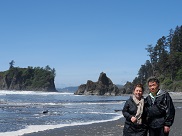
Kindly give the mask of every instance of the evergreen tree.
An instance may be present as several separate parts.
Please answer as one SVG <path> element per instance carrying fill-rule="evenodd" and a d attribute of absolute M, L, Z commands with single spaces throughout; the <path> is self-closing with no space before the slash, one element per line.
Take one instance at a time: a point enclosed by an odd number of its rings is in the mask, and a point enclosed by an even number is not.
<path fill-rule="evenodd" d="M 156 45 L 155 47 L 157 54 L 157 55 L 158 60 L 157 65 L 159 76 L 162 72 L 165 76 L 167 72 L 167 69 L 169 66 L 168 60 L 169 56 L 168 54 L 167 47 L 168 46 L 166 41 L 166 37 L 163 36 L 163 37 L 158 40 Z M 167 63 L 164 63 L 165 62 Z"/>
<path fill-rule="evenodd" d="M 141 83 L 145 84 L 147 80 L 148 77 L 152 76 L 156 76 L 161 80 L 161 84 L 165 87 L 169 89 L 180 90 L 182 89 L 182 26 L 178 26 L 174 29 L 176 30 L 170 29 L 169 36 L 163 36 L 157 40 L 157 42 L 155 46 L 149 45 L 145 48 L 149 54 L 150 60 L 147 60 L 145 64 L 141 66 L 138 72 L 138 76 L 133 80 L 132 84 Z"/>
<path fill-rule="evenodd" d="M 15 61 L 13 60 L 8 64 L 10 65 L 9 69 L 13 68 L 14 66 Z"/>
<path fill-rule="evenodd" d="M 145 48 L 148 52 L 149 54 L 150 60 L 152 67 L 152 75 L 155 76 L 156 75 L 157 63 L 157 53 L 152 45 L 148 45 L 148 46 L 149 47 Z"/>

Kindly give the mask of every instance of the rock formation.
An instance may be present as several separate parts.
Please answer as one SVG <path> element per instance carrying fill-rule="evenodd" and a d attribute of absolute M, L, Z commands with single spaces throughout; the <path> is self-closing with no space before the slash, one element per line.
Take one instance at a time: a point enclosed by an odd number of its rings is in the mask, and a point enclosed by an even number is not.
<path fill-rule="evenodd" d="M 103 95 L 110 96 L 110 95 L 112 96 L 121 95 L 121 92 L 115 84 L 113 84 L 113 82 L 107 77 L 105 73 L 101 72 L 99 78 L 97 82 L 94 82 L 90 80 L 88 80 L 86 84 L 83 84 L 79 86 L 77 91 L 73 94 L 78 95 Z"/>
<path fill-rule="evenodd" d="M 6 71 L 2 72 L 0 72 L 0 90 L 16 90 L 33 91 L 44 91 L 48 92 L 57 91 L 55 87 L 54 81 L 54 77 L 51 72 L 41 68 L 37 69 L 29 68 L 19 68 L 15 67 L 17 68 L 12 68 Z"/>

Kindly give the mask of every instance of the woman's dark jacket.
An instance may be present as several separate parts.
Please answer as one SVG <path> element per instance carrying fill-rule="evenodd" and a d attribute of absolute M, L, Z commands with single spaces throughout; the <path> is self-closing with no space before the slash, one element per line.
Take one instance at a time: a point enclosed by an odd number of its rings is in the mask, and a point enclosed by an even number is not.
<path fill-rule="evenodd" d="M 124 106 L 122 111 L 123 115 L 126 119 L 125 121 L 125 125 L 128 125 L 133 127 L 137 129 L 146 128 L 146 113 L 143 107 L 143 111 L 142 118 L 142 123 L 141 125 L 131 122 L 131 117 L 136 115 L 137 110 L 137 106 L 135 102 L 133 100 L 131 96 L 126 102 Z"/>
<path fill-rule="evenodd" d="M 171 98 L 168 92 L 167 92 L 160 90 L 159 94 L 155 97 L 155 101 L 152 101 L 152 99 L 150 95 L 146 97 L 146 104 L 147 113 L 148 123 L 151 128 L 159 128 L 165 126 L 171 126 L 173 124 L 175 113 L 175 109 Z"/>

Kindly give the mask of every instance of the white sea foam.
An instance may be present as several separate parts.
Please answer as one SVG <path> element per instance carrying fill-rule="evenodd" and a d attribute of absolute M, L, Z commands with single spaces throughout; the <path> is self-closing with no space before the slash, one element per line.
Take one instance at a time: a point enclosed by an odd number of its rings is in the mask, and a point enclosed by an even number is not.
<path fill-rule="evenodd" d="M 119 113 L 110 113 L 97 112 L 82 112 L 80 113 L 87 114 L 104 114 L 102 115 L 106 114 L 115 115 Z M 119 115 L 120 115 L 121 114 L 119 114 Z"/>
<path fill-rule="evenodd" d="M 113 117 L 112 115 L 106 115 L 108 114 L 115 114 L 116 118 L 110 120 L 96 121 L 83 123 L 77 123 L 81 120 L 76 121 L 75 119 L 73 123 L 72 119 L 68 117 L 63 123 L 70 122 L 67 124 L 52 125 L 53 122 L 55 124 L 59 122 L 53 120 L 49 122 L 49 118 L 44 117 L 45 120 L 47 125 L 35 125 L 37 124 L 28 126 L 24 129 L 23 129 L 16 131 L 9 131 L 8 126 L 6 127 L 8 128 L 2 128 L 2 131 L 6 130 L 9 132 L 2 132 L 1 131 L 0 136 L 19 136 L 24 134 L 29 133 L 47 130 L 50 129 L 59 128 L 67 126 L 84 125 L 95 123 L 104 122 L 115 120 L 122 117 L 122 113 L 116 112 L 114 112 L 114 108 L 121 108 L 117 106 L 121 105 L 124 102 L 121 97 L 114 97 L 92 96 L 76 96 L 72 93 L 62 92 L 46 92 L 24 91 L 12 91 L 2 90 L 4 91 L 0 91 L 0 102 L 2 102 L 0 106 L 2 109 L 4 113 L 12 113 L 16 112 L 19 116 L 25 115 L 25 120 L 28 115 L 29 114 L 36 119 L 42 118 L 42 116 L 46 116 L 53 115 L 53 117 L 58 118 L 60 114 L 67 117 L 65 113 L 67 113 L 72 112 L 72 116 L 76 116 L 77 117 L 80 113 L 80 112 L 87 116 L 87 115 L 93 117 L 98 115 L 95 114 L 107 114 L 103 117 Z M 103 106 L 104 113 L 103 111 L 102 113 L 102 109 L 96 110 L 95 111 L 93 107 L 98 106 L 104 105 Z M 44 108 L 49 110 L 48 114 L 38 114 L 43 112 Z M 16 108 L 14 107 L 18 107 L 19 111 L 17 113 Z M 10 117 L 14 118 L 13 114 L 8 114 L 11 116 Z M 87 120 L 84 115 L 83 119 L 86 121 Z M 30 110 L 29 108 L 24 109 L 24 107 L 30 107 Z M 59 108 L 62 108 L 63 106 L 64 108 L 59 111 Z M 8 123 L 11 123 L 11 120 L 8 120 Z M 20 126 L 25 126 L 20 123 Z M 19 127 L 14 127 L 15 130 Z M 36 112 L 35 113 L 34 108 L 36 108 Z M 30 121 L 33 121 L 33 117 L 32 120 Z M 59 121 L 62 122 L 62 120 Z M 72 122 L 71 124 L 69 123 Z"/>
<path fill-rule="evenodd" d="M 8 90 L 1 90 L 0 93 L 0 95 L 15 94 L 28 94 L 32 95 L 30 94 L 35 95 L 53 95 L 62 94 L 69 95 L 73 95 L 73 93 L 63 92 L 49 92 L 35 91 L 22 91 Z"/>
<path fill-rule="evenodd" d="M 121 104 L 125 102 L 126 101 L 118 101 L 116 102 L 88 102 L 74 103 L 62 103 L 62 105 L 96 105 L 101 104 L 102 105 L 106 105 L 111 104 L 109 105 L 114 104 Z"/>
<path fill-rule="evenodd" d="M 52 129 L 65 127 L 68 126 L 72 126 L 83 125 L 87 125 L 95 123 L 98 123 L 112 121 L 117 120 L 123 117 L 123 115 L 119 115 L 114 118 L 109 120 L 95 121 L 91 122 L 77 123 L 66 124 L 50 125 L 32 125 L 28 126 L 24 129 L 20 129 L 22 130 L 8 132 L 0 133 L 0 136 L 19 136 L 30 133 L 42 131 L 48 130 Z"/>

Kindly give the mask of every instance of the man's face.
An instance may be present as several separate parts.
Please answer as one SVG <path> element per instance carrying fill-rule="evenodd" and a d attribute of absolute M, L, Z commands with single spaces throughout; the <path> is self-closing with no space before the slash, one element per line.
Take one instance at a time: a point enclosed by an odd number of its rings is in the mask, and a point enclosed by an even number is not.
<path fill-rule="evenodd" d="M 149 82 L 148 85 L 149 89 L 151 93 L 156 95 L 159 89 L 159 85 L 155 82 Z"/>

